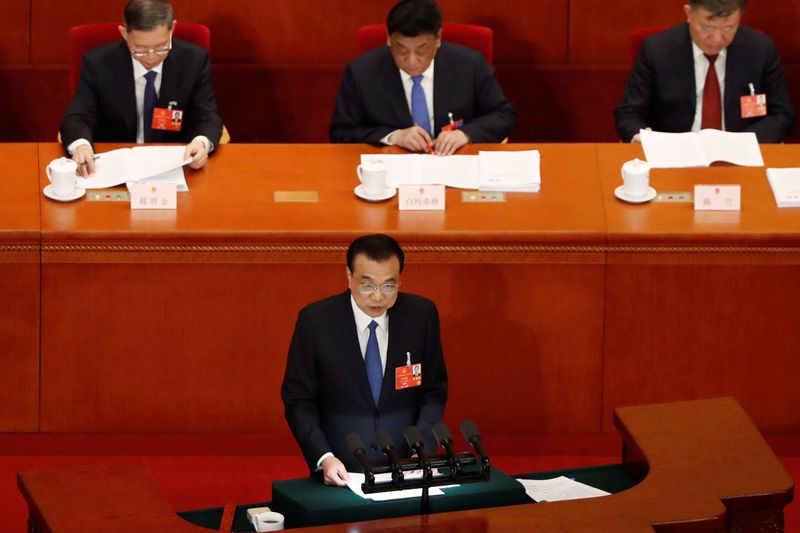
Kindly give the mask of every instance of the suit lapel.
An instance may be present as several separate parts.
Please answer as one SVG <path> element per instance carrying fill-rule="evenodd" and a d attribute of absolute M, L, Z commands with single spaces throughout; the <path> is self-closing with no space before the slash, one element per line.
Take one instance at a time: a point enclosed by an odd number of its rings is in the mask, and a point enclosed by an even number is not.
<path fill-rule="evenodd" d="M 737 36 L 727 49 L 725 72 L 724 107 L 726 119 L 726 124 L 732 124 L 732 119 L 738 119 L 740 112 L 739 97 L 750 93 L 745 91 L 747 84 L 756 80 L 748 80 L 744 79 L 747 75 L 746 69 L 741 66 L 748 64 L 749 58 L 749 49 L 742 42 L 737 33 Z"/>
<path fill-rule="evenodd" d="M 446 124 L 448 120 L 447 113 L 454 111 L 447 108 L 448 102 L 452 102 L 451 94 L 451 90 L 453 86 L 451 82 L 454 77 L 451 73 L 451 65 L 446 59 L 447 54 L 444 42 L 437 53 L 434 63 L 434 88 L 433 92 L 434 130 L 433 134 L 435 138 L 442 125 Z"/>
<path fill-rule="evenodd" d="M 677 81 L 683 89 L 684 97 L 688 101 L 688 106 L 692 111 L 692 118 L 696 110 L 696 82 L 695 77 L 693 48 L 688 24 L 687 22 L 677 38 L 674 42 L 675 53 L 671 55 L 673 63 L 673 67 L 672 71 L 676 73 Z"/>
<path fill-rule="evenodd" d="M 404 339 L 408 339 L 409 329 L 409 323 L 407 315 L 402 311 L 403 307 L 401 302 L 402 294 L 400 294 L 396 303 L 389 311 L 389 335 L 387 351 L 387 358 L 380 400 L 379 407 L 383 407 L 395 392 L 395 369 L 406 364 L 406 356 Z"/>
<path fill-rule="evenodd" d="M 352 376 L 357 388 L 361 391 L 364 401 L 370 405 L 374 404 L 364 361 L 360 348 L 350 299 L 350 295 L 347 291 L 341 296 L 337 311 L 331 325 L 333 335 L 339 347 L 339 351 L 343 355 L 342 365 L 345 374 Z"/>
<path fill-rule="evenodd" d="M 124 40 L 121 40 L 117 55 L 118 61 L 116 61 L 113 67 L 114 71 L 114 78 L 116 86 L 115 93 L 121 107 L 124 111 L 124 127 L 128 138 L 135 139 L 137 131 L 137 114 L 136 107 L 135 86 L 133 74 L 133 60 Z"/>
<path fill-rule="evenodd" d="M 413 123 L 409 106 L 407 102 L 400 72 L 395 64 L 387 45 L 386 50 L 387 60 L 383 62 L 384 67 L 382 72 L 383 84 L 386 90 L 394 113 L 398 124 L 407 124 L 409 128 Z"/>

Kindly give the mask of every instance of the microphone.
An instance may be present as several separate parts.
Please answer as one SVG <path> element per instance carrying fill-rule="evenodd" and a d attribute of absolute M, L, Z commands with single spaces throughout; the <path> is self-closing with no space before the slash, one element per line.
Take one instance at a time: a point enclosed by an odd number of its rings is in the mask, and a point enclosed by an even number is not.
<path fill-rule="evenodd" d="M 404 431 L 404 436 L 409 446 L 418 456 L 425 472 L 425 479 L 429 482 L 432 478 L 432 468 L 429 460 L 424 450 L 424 441 L 419 429 L 415 426 L 408 426 Z"/>
<path fill-rule="evenodd" d="M 371 465 L 369 463 L 366 456 L 366 448 L 362 438 L 358 434 L 353 432 L 346 436 L 346 442 L 350 452 L 354 455 L 361 465 L 364 471 L 366 484 L 373 485 L 375 480 Z"/>
<path fill-rule="evenodd" d="M 453 449 L 453 439 L 450 431 L 444 422 L 439 422 L 432 428 L 435 439 L 446 451 L 448 456 L 451 469 L 451 476 L 455 476 L 461 471 L 461 465 Z"/>
<path fill-rule="evenodd" d="M 466 420 L 461 424 L 460 428 L 465 439 L 469 444 L 473 446 L 480 456 L 481 458 L 482 469 L 484 472 L 488 472 L 490 466 L 489 457 L 482 445 L 480 434 L 476 425 L 472 420 Z"/>
<path fill-rule="evenodd" d="M 381 429 L 376 432 L 376 439 L 380 450 L 388 457 L 392 470 L 392 479 L 394 483 L 401 483 L 404 478 L 401 467 L 397 459 L 395 452 L 395 447 L 392 438 L 386 430 Z"/>

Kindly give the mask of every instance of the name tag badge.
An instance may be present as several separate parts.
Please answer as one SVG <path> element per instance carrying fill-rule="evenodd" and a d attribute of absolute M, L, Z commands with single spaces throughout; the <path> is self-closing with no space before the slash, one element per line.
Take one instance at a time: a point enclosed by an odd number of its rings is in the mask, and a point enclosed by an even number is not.
<path fill-rule="evenodd" d="M 694 194 L 695 210 L 700 211 L 704 210 L 717 211 L 737 211 L 741 210 L 741 185 L 695 185 Z"/>
<path fill-rule="evenodd" d="M 151 126 L 153 130 L 172 131 L 179 132 L 181 129 L 183 117 L 183 111 L 175 108 L 160 108 L 156 107 L 153 111 L 153 116 Z"/>
<path fill-rule="evenodd" d="M 396 368 L 396 390 L 401 390 L 409 388 L 421 386 L 422 382 L 422 364 L 419 363 L 402 366 Z"/>
<path fill-rule="evenodd" d="M 762 117 L 767 115 L 767 101 L 766 94 L 754 94 L 741 97 L 741 118 L 747 118 Z"/>
<path fill-rule="evenodd" d="M 177 186 L 173 183 L 137 183 L 131 182 L 127 184 L 130 191 L 130 195 L 131 209 L 177 209 Z"/>

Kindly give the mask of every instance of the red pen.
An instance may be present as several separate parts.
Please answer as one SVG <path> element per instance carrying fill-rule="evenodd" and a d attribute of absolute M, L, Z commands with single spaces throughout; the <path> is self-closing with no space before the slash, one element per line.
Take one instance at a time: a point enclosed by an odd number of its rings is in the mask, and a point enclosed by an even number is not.
<path fill-rule="evenodd" d="M 426 150 L 432 155 L 435 155 L 435 152 L 431 144 L 431 143 L 426 140 L 425 142 L 426 146 Z M 419 127 L 419 124 L 415 122 L 414 125 L 418 127 Z"/>

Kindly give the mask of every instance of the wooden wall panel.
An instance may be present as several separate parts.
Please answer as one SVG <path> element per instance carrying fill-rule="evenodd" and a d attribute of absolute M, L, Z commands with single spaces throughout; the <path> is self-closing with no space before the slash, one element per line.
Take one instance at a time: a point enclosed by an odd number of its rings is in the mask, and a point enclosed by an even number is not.
<path fill-rule="evenodd" d="M 308 303 L 346 288 L 343 263 L 314 265 L 160 264 L 46 264 L 43 268 L 42 431 L 285 431 L 279 390 L 297 310 Z M 473 417 L 484 431 L 512 433 L 533 432 L 596 432 L 600 430 L 603 265 L 497 265 L 409 264 L 404 277 L 404 289 L 431 297 L 439 306 L 452 392 L 447 418 L 458 422 Z M 512 409 L 499 410 L 495 392 L 501 390 Z M 565 336 L 564 324 L 581 326 Z"/>
<path fill-rule="evenodd" d="M 789 433 L 800 432 L 800 394 L 798 390 L 800 331 L 797 326 L 800 309 L 800 265 L 739 264 L 735 265 L 703 264 L 702 258 L 691 258 L 692 264 L 616 264 L 610 254 L 607 286 L 604 385 L 605 431 L 612 432 L 611 411 L 620 406 L 731 395 L 736 397 L 764 432 Z"/>
<path fill-rule="evenodd" d="M 288 2 L 280 0 L 173 0 L 177 21 L 198 22 L 209 25 L 212 31 L 212 58 L 219 62 L 344 62 L 356 55 L 355 31 L 362 25 L 383 22 L 394 0 L 335 0 L 303 2 Z M 498 62 L 523 61 L 541 63 L 558 63 L 566 60 L 568 0 L 532 0 L 525 3 L 525 9 L 519 10 L 519 3 L 512 0 L 500 0 L 490 3 L 479 0 L 441 0 L 444 20 L 487 25 L 495 28 L 495 55 Z M 105 0 L 64 1 L 54 0 L 33 0 L 32 19 L 32 63 L 63 63 L 67 61 L 67 29 L 78 24 L 121 20 L 122 2 L 109 2 Z"/>
<path fill-rule="evenodd" d="M 3 2 L 2 18 L 0 16 L 0 64 L 28 64 L 30 57 L 30 22 L 31 0 L 15 0 Z"/>
<path fill-rule="evenodd" d="M 629 32 L 636 28 L 670 26 L 686 20 L 682 7 L 687 0 L 661 0 L 657 1 L 617 0 L 610 2 L 603 0 L 570 0 L 569 49 L 569 62 L 573 64 L 610 64 L 630 62 Z M 750 2 L 743 22 L 766 33 L 775 39 L 777 48 L 784 62 L 797 62 L 800 58 L 800 36 L 796 30 L 800 22 L 800 11 L 795 0 L 774 0 L 767 2 Z"/>
<path fill-rule="evenodd" d="M 0 431 L 36 431 L 38 427 L 39 361 L 39 267 L 40 254 L 39 219 L 39 201 L 40 193 L 37 180 L 38 152 L 36 145 L 0 144 L 0 157 L 4 162 L 4 174 L 0 181 L 0 198 L 4 199 L 0 213 Z"/>

